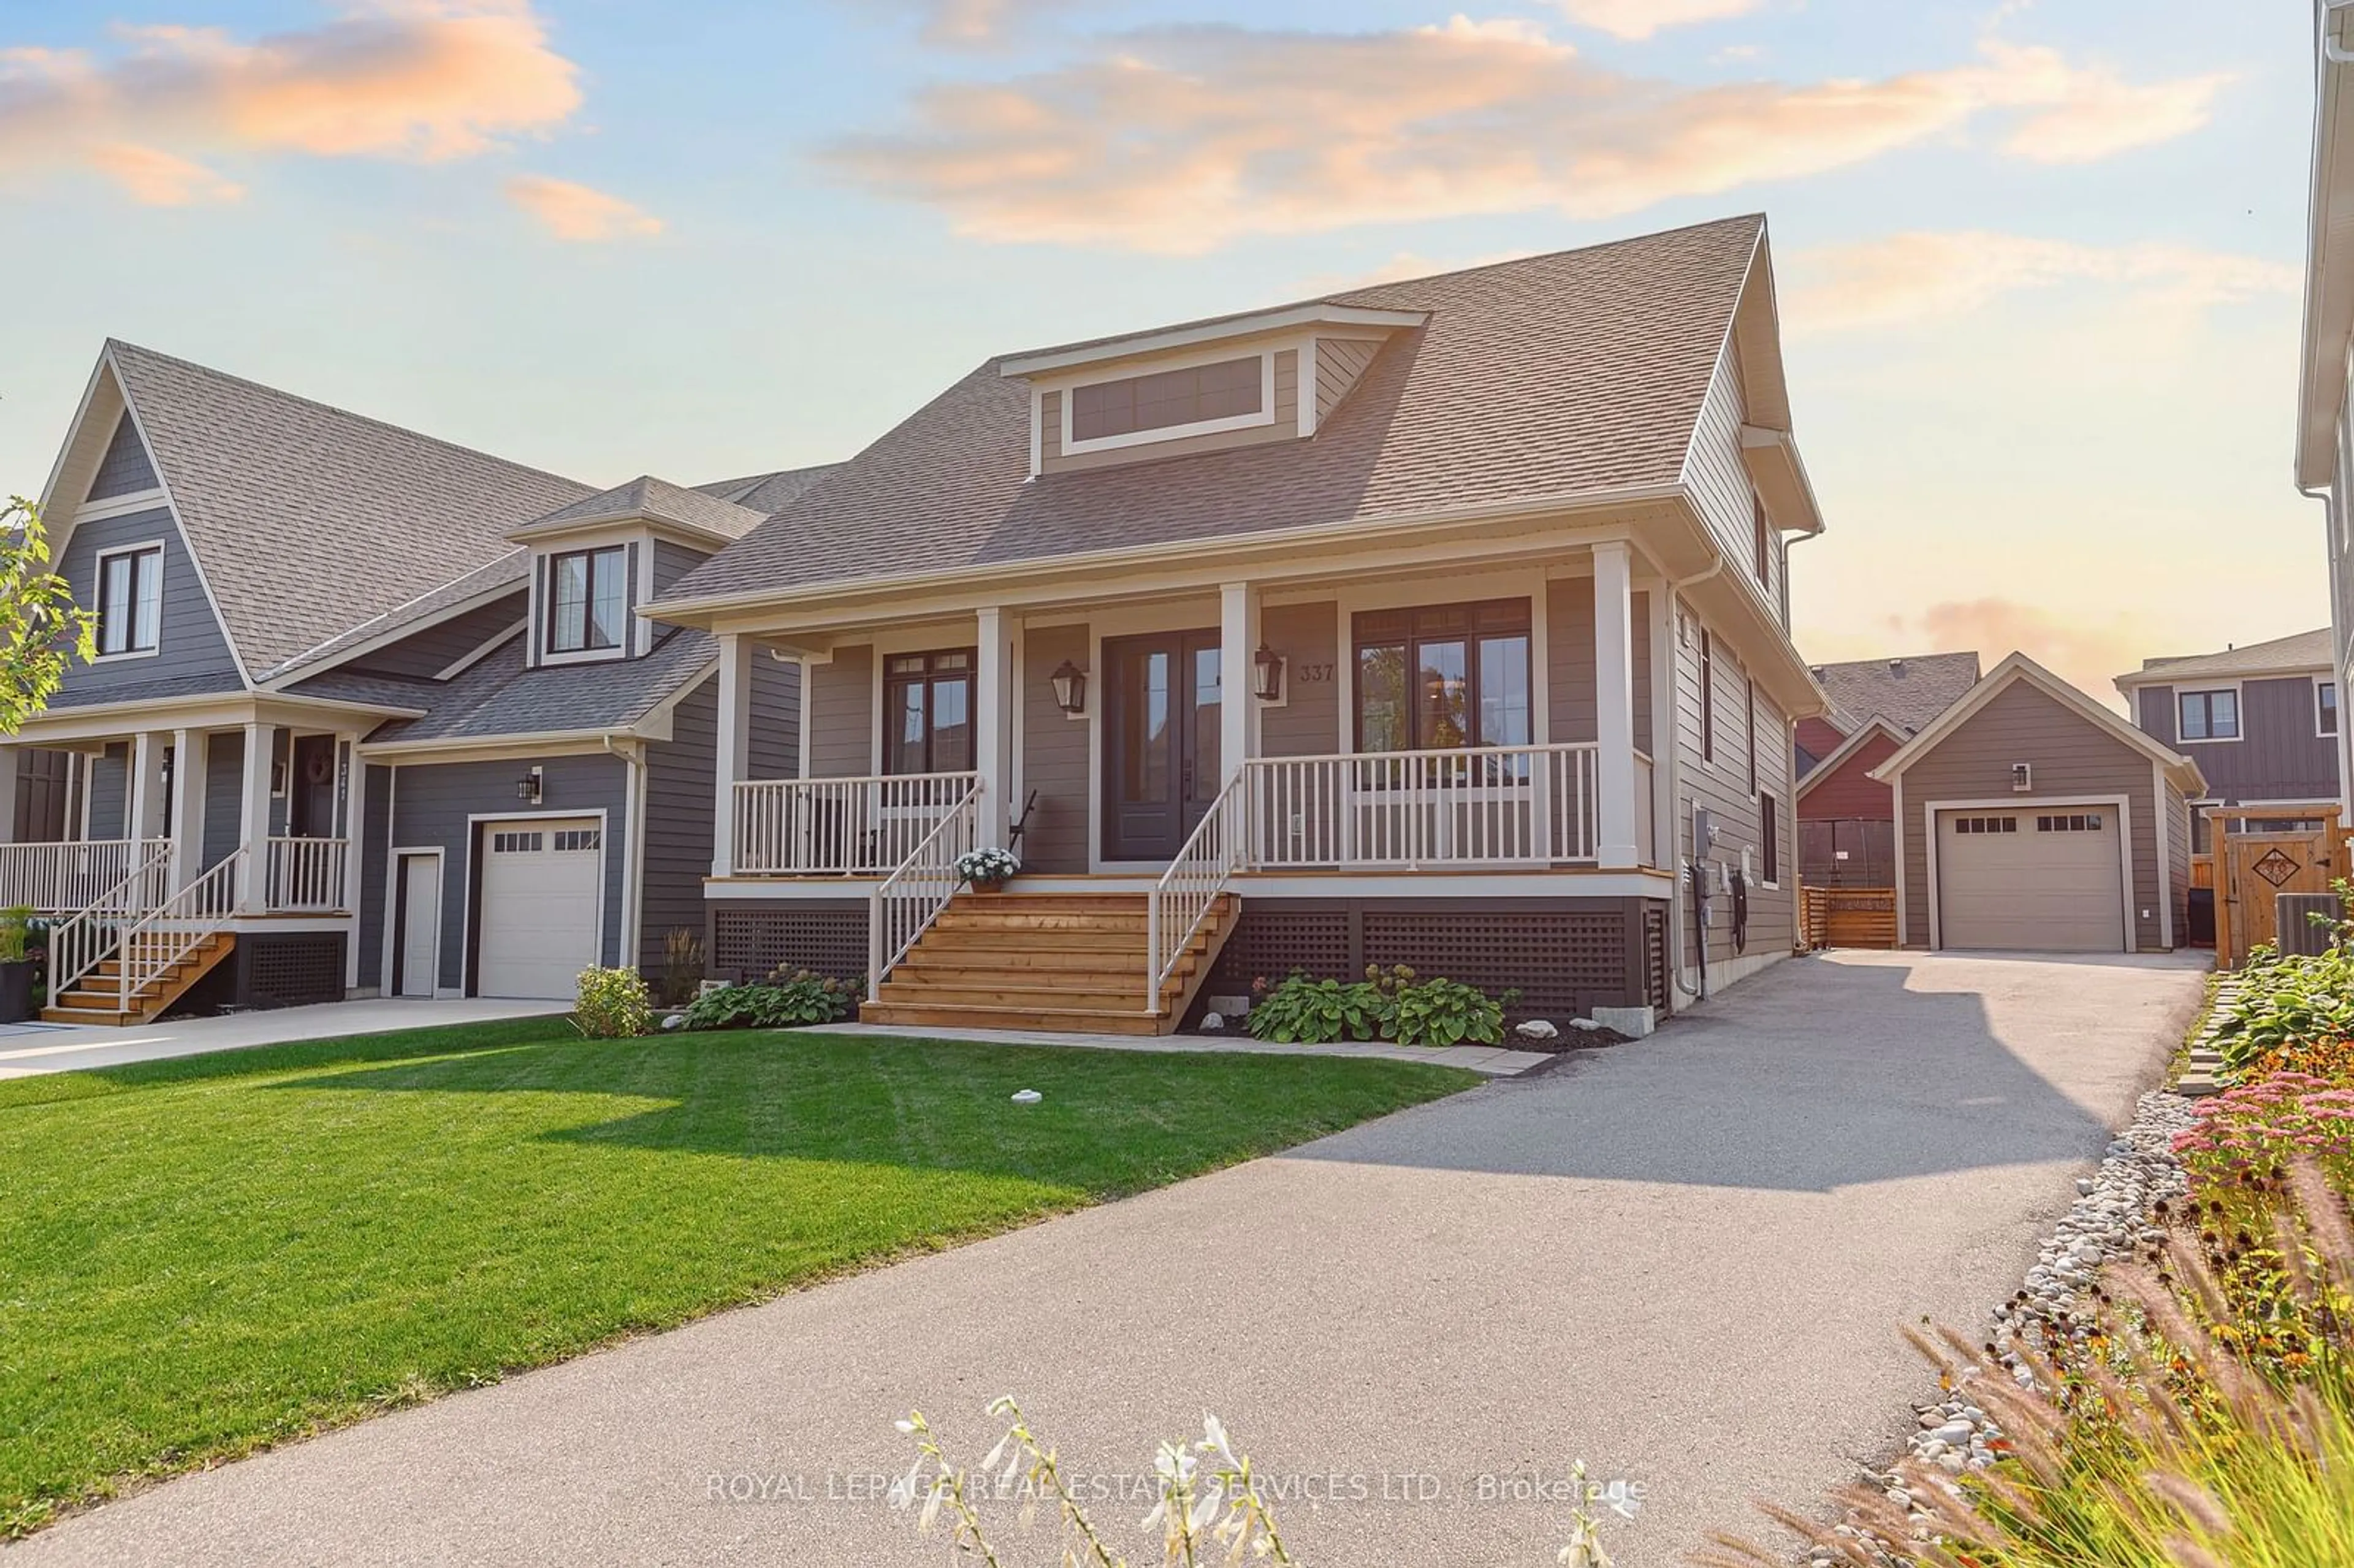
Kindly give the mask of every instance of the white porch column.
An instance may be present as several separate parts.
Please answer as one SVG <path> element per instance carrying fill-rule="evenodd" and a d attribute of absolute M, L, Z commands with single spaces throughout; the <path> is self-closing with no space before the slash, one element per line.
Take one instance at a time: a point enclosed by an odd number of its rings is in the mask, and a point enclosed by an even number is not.
<path fill-rule="evenodd" d="M 733 874 L 736 826 L 735 785 L 748 776 L 752 686 L 752 662 L 760 651 L 756 641 L 738 633 L 719 634 L 719 681 L 716 751 L 715 837 L 711 874 L 719 878 Z M 804 685 L 801 701 L 806 705 L 808 693 Z"/>
<path fill-rule="evenodd" d="M 244 747 L 240 841 L 247 853 L 239 881 L 239 906 L 246 913 L 266 913 L 268 898 L 268 862 L 275 726 L 251 722 L 244 726 Z"/>
<path fill-rule="evenodd" d="M 202 869 L 207 739 L 203 733 L 184 728 L 174 732 L 169 833 L 174 848 L 174 885 L 186 886 Z"/>
<path fill-rule="evenodd" d="M 1679 678 L 1674 597 L 1665 579 L 1653 579 L 1648 590 L 1649 613 L 1652 779 L 1653 864 L 1672 871 L 1677 866 L 1678 810 L 1673 792 L 1673 749 L 1676 746 L 1677 698 Z"/>
<path fill-rule="evenodd" d="M 1249 583 L 1233 582 L 1220 586 L 1220 788 L 1241 775 L 1245 762 L 1256 750 L 1257 705 L 1254 694 L 1254 655 L 1260 641 L 1259 598 Z M 1180 679 L 1190 681 L 1190 672 L 1181 673 Z"/>
<path fill-rule="evenodd" d="M 1000 607 L 984 607 L 978 611 L 977 646 L 972 720 L 975 770 L 979 773 L 983 789 L 979 842 L 985 846 L 1004 844 L 1017 803 L 1011 800 L 1013 705 L 1011 700 L 1013 659 L 1011 644 L 1012 624 Z"/>
<path fill-rule="evenodd" d="M 20 789 L 19 772 L 21 754 L 17 746 L 0 746 L 0 842 L 16 842 L 18 839 L 16 828 L 17 805 Z"/>
<path fill-rule="evenodd" d="M 1597 742 L 1597 863 L 1604 869 L 1633 869 L 1639 860 L 1635 813 L 1631 567 L 1629 546 L 1623 541 L 1607 541 L 1594 546 Z"/>
<path fill-rule="evenodd" d="M 134 736 L 130 752 L 127 788 L 128 810 L 126 837 L 138 841 L 164 836 L 165 827 L 163 802 L 162 766 L 164 736 L 161 732 L 141 731 Z"/>

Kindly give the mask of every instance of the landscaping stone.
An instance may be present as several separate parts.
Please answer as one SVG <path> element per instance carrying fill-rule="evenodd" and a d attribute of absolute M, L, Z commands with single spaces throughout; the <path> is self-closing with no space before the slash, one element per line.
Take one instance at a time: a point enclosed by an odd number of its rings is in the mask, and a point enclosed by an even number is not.
<path fill-rule="evenodd" d="M 1547 1020 L 1532 1019 L 1518 1024 L 1513 1032 L 1520 1039 L 1531 1041 L 1550 1041 L 1557 1038 L 1560 1033 L 1556 1026 Z"/>
<path fill-rule="evenodd" d="M 1648 1006 L 1637 1007 L 1597 1007 L 1593 1010 L 1593 1020 L 1598 1026 L 1609 1029 L 1629 1040 L 1645 1039 L 1656 1031 L 1657 1023 L 1655 1010 Z"/>

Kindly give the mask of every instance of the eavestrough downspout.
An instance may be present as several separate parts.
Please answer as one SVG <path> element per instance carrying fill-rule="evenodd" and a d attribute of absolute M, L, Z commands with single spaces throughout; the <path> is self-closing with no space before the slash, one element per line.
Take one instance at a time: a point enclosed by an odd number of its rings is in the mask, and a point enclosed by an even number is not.
<path fill-rule="evenodd" d="M 1670 947 L 1670 979 L 1673 991 L 1696 1001 L 1705 1000 L 1705 991 L 1684 984 L 1685 967 L 1681 954 L 1684 872 L 1681 863 L 1672 876 L 1668 923 Z M 1668 758 L 1670 821 L 1667 824 L 1670 845 L 1680 843 L 1684 826 L 1681 783 L 1681 734 L 1673 734 Z M 1667 607 L 1672 634 L 1682 590 L 1723 572 L 1728 556 L 1720 548 L 1712 566 L 1690 576 L 1667 581 Z M 1681 638 L 1671 640 L 1671 648 L 1681 649 Z M 1704 945 L 1707 937 L 1703 930 L 1699 939 Z M 1681 659 L 1677 656 L 1679 680 Z"/>

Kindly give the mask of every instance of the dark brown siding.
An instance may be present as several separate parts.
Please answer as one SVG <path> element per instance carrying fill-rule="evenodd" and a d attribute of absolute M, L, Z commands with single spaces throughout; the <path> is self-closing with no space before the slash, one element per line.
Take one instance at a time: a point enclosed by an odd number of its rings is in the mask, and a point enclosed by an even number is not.
<path fill-rule="evenodd" d="M 864 777 L 874 773 L 874 649 L 867 645 L 836 649 L 832 661 L 810 666 L 810 747 L 811 777 Z"/>
<path fill-rule="evenodd" d="M 1327 756 L 1347 749 L 1352 742 L 1343 736 L 1339 706 L 1339 662 L 1345 655 L 1340 646 L 1338 605 L 1329 601 L 1267 607 L 1262 613 L 1262 634 L 1267 643 L 1288 659 L 1284 704 L 1261 709 L 1261 754 L 1270 757 Z"/>
<path fill-rule="evenodd" d="M 2314 675 L 2246 680 L 2239 684 L 2243 739 L 2224 742 L 2183 742 L 2179 739 L 2175 685 L 2143 687 L 2137 694 L 2137 724 L 2146 733 L 2196 760 L 2209 783 L 2211 798 L 2232 803 L 2253 800 L 2334 800 L 2338 793 L 2334 739 L 2317 736 Z M 2199 690 L 2232 684 L 2225 683 L 2185 683 L 2185 689 Z"/>
<path fill-rule="evenodd" d="M 1019 852 L 1026 871 L 1081 874 L 1088 870 L 1088 721 L 1066 715 L 1055 703 L 1052 673 L 1065 660 L 1085 671 L 1090 663 L 1088 626 L 1079 624 L 1024 629 L 1022 698 L 1022 787 L 1025 800 L 1034 790 L 1036 797 Z M 1091 672 L 1090 705 L 1103 699 L 1098 676 Z"/>

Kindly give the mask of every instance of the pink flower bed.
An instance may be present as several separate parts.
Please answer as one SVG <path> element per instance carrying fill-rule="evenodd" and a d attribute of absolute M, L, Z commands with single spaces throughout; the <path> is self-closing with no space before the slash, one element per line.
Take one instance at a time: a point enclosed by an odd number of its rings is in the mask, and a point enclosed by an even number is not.
<path fill-rule="evenodd" d="M 2196 1182 L 2232 1182 L 2276 1178 L 2293 1154 L 2303 1151 L 2320 1160 L 2343 1190 L 2346 1177 L 2354 1174 L 2354 1090 L 2307 1074 L 2291 1071 L 2273 1074 L 2203 1100 L 2195 1108 L 2199 1125 L 2176 1136 L 2172 1147 Z"/>

